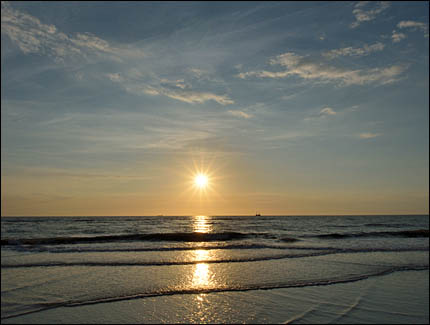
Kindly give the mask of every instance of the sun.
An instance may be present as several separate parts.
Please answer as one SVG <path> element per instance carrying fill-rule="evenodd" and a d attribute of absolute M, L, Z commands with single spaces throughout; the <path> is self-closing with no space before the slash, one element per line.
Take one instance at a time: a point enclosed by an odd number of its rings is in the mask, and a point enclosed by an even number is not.
<path fill-rule="evenodd" d="M 194 181 L 195 186 L 199 188 L 200 189 L 205 189 L 208 185 L 208 176 L 200 173 L 195 176 Z"/>

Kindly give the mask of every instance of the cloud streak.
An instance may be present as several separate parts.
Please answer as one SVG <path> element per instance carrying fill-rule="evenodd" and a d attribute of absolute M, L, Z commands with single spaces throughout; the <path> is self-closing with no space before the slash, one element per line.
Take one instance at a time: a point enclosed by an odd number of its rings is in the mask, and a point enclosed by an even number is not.
<path fill-rule="evenodd" d="M 1 32 L 9 37 L 18 47 L 24 54 L 40 54 L 52 57 L 57 61 L 63 62 L 67 58 L 83 58 L 88 59 L 94 56 L 102 56 L 113 60 L 120 61 L 122 57 L 142 56 L 143 52 L 141 50 L 122 47 L 123 48 L 116 47 L 104 40 L 90 33 L 78 33 L 71 37 L 60 31 L 53 25 L 42 23 L 39 19 L 35 17 L 12 8 L 8 2 L 1 2 Z"/>
<path fill-rule="evenodd" d="M 342 86 L 373 84 L 371 83 L 386 84 L 397 81 L 399 76 L 407 69 L 402 65 L 394 65 L 383 68 L 361 69 L 352 70 L 345 68 L 333 66 L 319 60 L 311 58 L 307 56 L 301 56 L 291 52 L 286 52 L 269 61 L 271 65 L 279 65 L 287 70 L 273 72 L 264 70 L 260 71 L 254 71 L 239 73 L 237 76 L 242 79 L 245 79 L 252 76 L 263 78 L 283 78 L 291 76 L 296 76 L 308 80 L 317 80 L 323 82 L 335 82 Z"/>
<path fill-rule="evenodd" d="M 429 36 L 429 29 L 428 24 L 420 22 L 412 21 L 400 21 L 397 25 L 398 28 L 404 29 L 406 28 L 414 30 L 421 30 L 424 34 L 424 36 L 428 38 Z"/>
<path fill-rule="evenodd" d="M 394 30 L 393 30 L 391 38 L 392 38 L 393 43 L 397 43 L 406 38 L 407 36 L 403 33 L 398 32 Z"/>
<path fill-rule="evenodd" d="M 380 133 L 376 133 L 366 132 L 367 133 L 362 133 L 358 135 L 360 139 L 367 139 L 374 138 L 382 135 Z"/>
<path fill-rule="evenodd" d="M 356 28 L 364 22 L 370 21 L 375 19 L 377 15 L 378 15 L 382 12 L 390 7 L 390 2 L 384 1 L 377 2 L 374 7 L 364 11 L 363 7 L 368 7 L 369 2 L 370 3 L 374 4 L 374 2 L 366 1 L 359 1 L 355 6 L 353 13 L 355 18 L 354 22 L 350 24 L 350 28 Z"/>
<path fill-rule="evenodd" d="M 329 59 L 332 59 L 336 58 L 340 56 L 354 56 L 358 57 L 362 56 L 366 56 L 373 52 L 379 51 L 383 50 L 385 46 L 383 43 L 377 42 L 377 43 L 370 45 L 365 44 L 362 48 L 344 47 L 346 48 L 335 49 L 321 54 L 325 57 Z"/>
<path fill-rule="evenodd" d="M 228 113 L 234 116 L 243 118 L 248 119 L 253 117 L 253 115 L 239 110 L 229 110 Z"/>
<path fill-rule="evenodd" d="M 429 31 L 428 24 L 422 22 L 412 21 L 408 20 L 410 21 L 400 21 L 396 26 L 400 29 L 407 29 L 415 31 L 416 30 L 420 30 L 424 33 L 424 37 L 428 38 L 429 36 Z M 397 43 L 406 38 L 407 38 L 407 35 L 401 32 L 397 32 L 396 30 L 393 30 L 391 38 L 393 43 Z"/>
<path fill-rule="evenodd" d="M 327 107 L 323 108 L 320 112 L 320 115 L 335 115 L 337 114 L 333 109 L 329 107 Z"/>
<path fill-rule="evenodd" d="M 192 90 L 192 86 L 190 84 L 186 83 L 184 79 L 173 80 L 163 79 L 160 80 L 159 84 L 155 85 L 152 83 L 135 80 L 135 78 L 127 77 L 127 73 L 123 76 L 118 73 L 110 73 L 105 75 L 110 81 L 117 83 L 126 91 L 133 94 L 138 95 L 165 96 L 173 99 L 192 104 L 199 103 L 203 103 L 209 101 L 214 101 L 223 106 L 231 104 L 234 104 L 234 100 L 230 99 L 227 95 L 220 95 L 210 92 Z"/>
<path fill-rule="evenodd" d="M 194 104 L 195 103 L 203 103 L 211 100 L 216 102 L 222 105 L 229 105 L 235 102 L 225 95 L 218 95 L 208 92 L 198 92 L 189 90 L 185 90 L 181 88 L 174 90 L 162 87 L 155 88 L 153 87 L 147 87 L 142 91 L 149 95 L 163 95 L 168 97 L 174 99 L 188 103 Z"/>

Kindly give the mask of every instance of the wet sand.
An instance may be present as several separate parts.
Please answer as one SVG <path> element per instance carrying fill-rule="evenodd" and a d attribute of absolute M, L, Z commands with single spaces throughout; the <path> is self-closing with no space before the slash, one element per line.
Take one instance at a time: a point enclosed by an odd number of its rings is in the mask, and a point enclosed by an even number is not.
<path fill-rule="evenodd" d="M 295 324 L 308 323 L 358 323 L 363 324 L 388 323 L 399 324 L 403 323 L 420 324 L 429 323 L 429 270 L 423 271 L 404 271 L 353 282 L 330 285 L 266 290 L 254 290 L 242 292 L 223 292 L 200 294 L 183 294 L 122 301 L 74 307 L 61 307 L 3 320 L 2 323 L 158 323 L 291 323 Z"/>

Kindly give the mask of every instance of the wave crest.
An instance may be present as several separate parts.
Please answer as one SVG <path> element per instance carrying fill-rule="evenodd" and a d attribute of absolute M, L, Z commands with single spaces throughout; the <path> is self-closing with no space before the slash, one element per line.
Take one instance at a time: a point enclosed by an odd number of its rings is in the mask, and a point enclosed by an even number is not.
<path fill-rule="evenodd" d="M 254 236 L 257 234 L 248 234 L 237 232 L 204 233 L 203 233 L 194 232 L 190 233 L 158 233 L 142 234 L 120 235 L 95 236 L 89 237 L 62 237 L 15 239 L 17 238 L 1 239 L 1 246 L 8 245 L 55 245 L 68 244 L 91 243 L 96 243 L 122 241 L 166 241 L 189 242 L 198 242 L 221 241 L 240 240 Z"/>

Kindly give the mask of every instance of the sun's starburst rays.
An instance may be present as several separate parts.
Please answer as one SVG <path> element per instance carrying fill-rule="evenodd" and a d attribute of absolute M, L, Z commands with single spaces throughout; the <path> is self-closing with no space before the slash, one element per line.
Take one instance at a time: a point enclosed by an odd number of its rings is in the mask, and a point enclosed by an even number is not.
<path fill-rule="evenodd" d="M 185 201 L 190 208 L 195 212 L 191 214 L 210 214 L 210 207 L 216 202 L 221 203 L 224 199 L 221 194 L 222 181 L 226 176 L 223 167 L 225 167 L 225 161 L 217 159 L 216 154 L 200 153 L 191 153 L 191 161 L 184 161 L 182 164 L 182 168 L 177 168 L 175 171 L 179 177 L 184 179 L 184 185 L 183 190 L 179 194 L 179 199 Z"/>
<path fill-rule="evenodd" d="M 194 193 L 198 193 L 200 197 L 204 196 L 205 197 L 214 190 L 214 186 L 213 182 L 215 178 L 215 176 L 207 170 L 196 170 L 198 171 L 194 171 L 191 175 L 190 184 L 192 188 Z"/>

